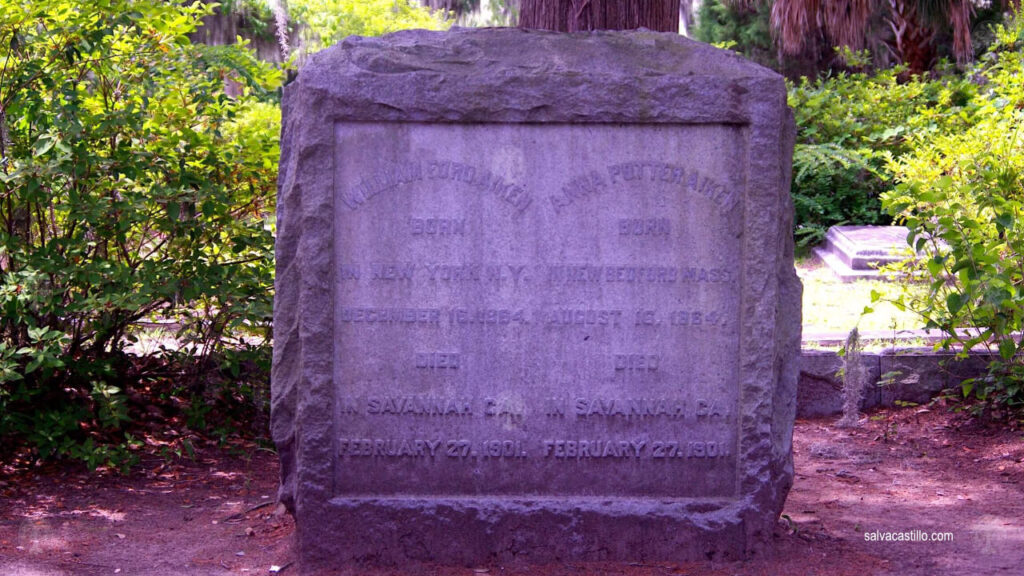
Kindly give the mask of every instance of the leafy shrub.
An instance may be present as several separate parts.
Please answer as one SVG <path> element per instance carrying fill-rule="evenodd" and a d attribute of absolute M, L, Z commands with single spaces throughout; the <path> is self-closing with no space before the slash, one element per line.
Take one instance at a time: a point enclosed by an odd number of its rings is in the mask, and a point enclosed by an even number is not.
<path fill-rule="evenodd" d="M 273 208 L 279 118 L 275 107 L 260 104 L 257 97 L 273 99 L 280 75 L 240 48 L 193 46 L 186 37 L 210 9 L 205 3 L 182 5 L 155 0 L 117 0 L 25 2 L 0 0 L 0 289 L 0 435 L 14 443 L 29 442 L 38 457 L 73 457 L 89 463 L 123 464 L 128 458 L 124 423 L 130 419 L 127 387 L 141 377 L 123 350 L 138 337 L 138 322 L 158 316 L 181 325 L 181 335 L 201 357 L 200 368 L 221 363 L 225 334 L 248 335 L 258 342 L 269 326 L 272 291 L 272 230 L 267 218 Z"/>
<path fill-rule="evenodd" d="M 415 0 L 292 0 L 288 4 L 296 21 L 306 28 L 305 51 L 312 52 L 330 46 L 350 35 L 377 36 L 404 29 L 417 28 L 436 30 L 446 29 L 450 24 L 443 11 L 432 12 Z"/>
<path fill-rule="evenodd" d="M 927 290 L 917 297 L 904 293 L 896 302 L 917 311 L 925 318 L 928 327 L 941 329 L 946 335 L 943 346 L 962 345 L 962 356 L 975 347 L 986 347 L 996 355 L 987 377 L 965 382 L 963 392 L 985 401 L 982 406 L 1007 408 L 1018 413 L 1024 408 L 1024 356 L 1019 333 L 1024 326 L 1024 110 L 1024 19 L 1007 28 L 999 28 L 993 49 L 974 72 L 982 88 L 972 96 L 967 128 L 911 136 L 912 151 L 891 164 L 899 183 L 891 193 L 883 195 L 884 208 L 910 228 L 909 243 L 927 255 L 914 272 L 927 283 Z"/>
<path fill-rule="evenodd" d="M 695 38 L 703 42 L 714 44 L 731 44 L 732 48 L 759 63 L 768 66 L 774 64 L 776 52 L 772 44 L 770 25 L 770 4 L 745 5 L 717 0 L 708 0 L 701 3 L 697 9 L 696 22 L 692 31 Z"/>
<path fill-rule="evenodd" d="M 789 103 L 795 112 L 797 126 L 792 193 L 795 209 L 797 245 L 808 246 L 821 241 L 829 226 L 845 224 L 865 225 L 890 223 L 889 216 L 882 211 L 880 195 L 895 184 L 890 162 L 908 151 L 911 135 L 922 137 L 964 126 L 976 87 L 960 76 L 900 78 L 904 70 L 896 68 L 873 73 L 843 73 L 816 80 L 803 79 L 789 89 Z"/>

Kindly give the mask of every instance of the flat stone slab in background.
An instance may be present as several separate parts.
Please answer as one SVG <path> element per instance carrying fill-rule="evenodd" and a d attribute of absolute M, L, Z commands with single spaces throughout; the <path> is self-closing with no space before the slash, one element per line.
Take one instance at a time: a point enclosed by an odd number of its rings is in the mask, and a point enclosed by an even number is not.
<path fill-rule="evenodd" d="M 906 241 L 908 229 L 902 226 L 833 226 L 828 230 L 825 242 L 813 250 L 840 279 L 846 282 L 862 279 L 886 279 L 877 269 L 881 266 L 905 260 L 909 254 L 909 247 Z"/>

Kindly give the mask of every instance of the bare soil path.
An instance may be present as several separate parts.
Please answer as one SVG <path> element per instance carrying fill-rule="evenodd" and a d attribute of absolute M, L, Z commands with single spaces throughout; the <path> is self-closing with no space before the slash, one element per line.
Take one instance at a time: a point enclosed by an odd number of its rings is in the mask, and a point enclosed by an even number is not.
<path fill-rule="evenodd" d="M 909 575 L 1024 574 L 1024 432 L 986 427 L 938 406 L 877 412 L 858 429 L 836 429 L 833 419 L 798 421 L 795 436 L 796 479 L 771 551 L 742 563 L 581 563 L 528 567 L 494 565 L 460 568 L 422 566 L 380 571 L 360 570 L 352 574 L 441 574 L 625 575 L 629 576 L 802 574 L 845 575 L 905 574 Z M 35 576 L 64 575 L 187 575 L 270 574 L 273 566 L 285 575 L 298 573 L 291 542 L 295 524 L 273 503 L 278 475 L 275 455 L 251 446 L 240 456 L 230 456 L 212 446 L 197 451 L 195 460 L 168 460 L 144 456 L 141 469 L 127 478 L 110 474 L 90 475 L 78 469 L 48 468 L 26 471 L 0 467 L 0 574 Z M 949 533 L 949 541 L 920 541 L 921 537 Z M 905 541 L 871 541 L 888 535 Z"/>

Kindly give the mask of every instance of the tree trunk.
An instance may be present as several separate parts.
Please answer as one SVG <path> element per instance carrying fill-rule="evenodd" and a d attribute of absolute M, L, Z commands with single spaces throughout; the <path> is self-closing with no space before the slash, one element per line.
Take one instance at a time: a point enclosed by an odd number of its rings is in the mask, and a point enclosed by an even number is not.
<path fill-rule="evenodd" d="M 520 11 L 519 27 L 523 28 L 542 29 L 566 32 L 570 32 L 605 29 L 616 30 L 634 29 L 642 27 L 657 31 L 670 32 L 679 32 L 680 0 L 522 0 Z"/>
<path fill-rule="evenodd" d="M 888 21 L 894 37 L 887 44 L 892 55 L 898 62 L 905 63 L 908 68 L 905 77 L 922 74 L 934 65 L 936 58 L 934 43 L 935 31 L 924 25 L 914 4 L 903 0 L 889 0 L 890 10 Z"/>

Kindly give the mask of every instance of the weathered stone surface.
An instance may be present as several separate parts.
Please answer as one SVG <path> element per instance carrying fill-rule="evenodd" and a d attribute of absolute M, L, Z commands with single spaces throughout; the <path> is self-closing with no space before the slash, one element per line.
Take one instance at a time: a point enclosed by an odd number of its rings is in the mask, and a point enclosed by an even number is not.
<path fill-rule="evenodd" d="M 568 35 L 512 30 L 457 30 L 449 33 L 405 32 L 378 39 L 351 39 L 314 57 L 286 90 L 279 190 L 272 431 L 282 456 L 282 499 L 296 515 L 303 568 L 369 563 L 738 558 L 767 541 L 792 481 L 791 439 L 799 354 L 800 286 L 793 269 L 788 179 L 794 130 L 781 77 L 732 55 L 673 35 L 645 32 Z"/>
<path fill-rule="evenodd" d="M 897 400 L 908 402 L 925 403 L 942 390 L 958 388 L 963 380 L 983 376 L 987 371 L 987 367 L 993 358 L 986 354 L 973 353 L 964 359 L 958 359 L 953 351 L 934 351 L 930 349 L 885 351 L 879 355 L 879 371 L 888 383 L 880 388 L 880 404 L 891 405 Z"/>
<path fill-rule="evenodd" d="M 899 402 L 925 403 L 944 390 L 957 389 L 964 380 L 983 376 L 991 359 L 990 355 L 974 352 L 964 359 L 957 359 L 955 353 L 950 351 L 935 351 L 930 348 L 899 348 L 862 352 L 861 358 L 866 370 L 861 410 L 882 406 L 890 407 Z M 842 358 L 835 351 L 805 350 L 801 354 L 796 417 L 807 418 L 840 414 L 844 408 L 843 383 L 838 374 L 843 364 Z"/>
<path fill-rule="evenodd" d="M 803 418 L 841 414 L 844 402 L 843 383 L 838 374 L 843 365 L 843 360 L 836 352 L 824 351 L 804 351 L 801 356 L 797 404 L 797 416 Z M 861 409 L 866 409 L 878 405 L 880 392 L 877 384 L 879 380 L 879 363 L 877 354 L 864 352 L 862 358 L 865 368 L 864 392 Z"/>

